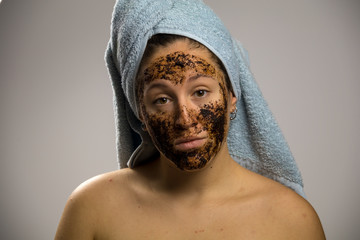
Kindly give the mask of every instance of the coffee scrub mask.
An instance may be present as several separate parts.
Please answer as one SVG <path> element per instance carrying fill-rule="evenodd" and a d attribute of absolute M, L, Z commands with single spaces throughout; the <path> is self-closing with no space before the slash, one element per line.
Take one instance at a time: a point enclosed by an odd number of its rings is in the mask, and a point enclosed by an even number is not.
<path fill-rule="evenodd" d="M 219 68 L 209 63 L 205 59 L 180 51 L 165 55 L 155 59 L 142 73 L 138 90 L 139 104 L 142 113 L 143 121 L 150 136 L 154 144 L 161 154 L 171 161 L 181 170 L 194 170 L 203 168 L 210 160 L 214 158 L 221 148 L 226 137 L 227 121 L 227 105 L 228 91 L 225 86 L 225 82 L 223 74 Z M 209 78 L 207 81 L 217 80 L 218 84 L 217 91 L 219 91 L 218 97 L 203 103 L 197 107 L 180 106 L 169 111 L 150 111 L 146 108 L 145 103 L 144 89 L 155 80 L 163 80 L 170 81 L 172 86 L 184 85 L 190 76 Z M 197 147 L 184 150 L 177 148 L 175 143 L 179 139 L 195 138 L 198 136 L 204 136 L 203 144 Z M 185 113 L 187 124 L 179 124 L 178 117 Z M 169 99 L 165 98 L 156 99 L 156 102 L 150 104 L 166 104 Z M 201 97 L 207 92 L 201 90 L 194 93 Z"/>

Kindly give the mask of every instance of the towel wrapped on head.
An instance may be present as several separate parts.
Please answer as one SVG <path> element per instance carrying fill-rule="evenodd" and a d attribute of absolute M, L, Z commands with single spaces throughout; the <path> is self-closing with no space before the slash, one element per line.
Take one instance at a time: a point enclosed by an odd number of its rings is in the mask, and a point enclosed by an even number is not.
<path fill-rule="evenodd" d="M 135 80 L 140 63 L 148 41 L 155 34 L 172 34 L 184 36 L 197 41 L 206 47 L 220 59 L 228 74 L 234 93 L 237 98 L 237 117 L 231 122 L 227 142 L 231 157 L 243 167 L 288 186 L 304 197 L 302 178 L 287 144 L 260 91 L 249 68 L 249 63 L 247 53 L 238 41 L 234 40 L 221 21 L 210 8 L 200 0 L 118 0 L 115 5 L 111 25 L 111 36 L 105 56 L 107 65 L 113 88 L 116 125 L 118 160 L 121 168 L 128 167 L 132 168 L 158 157 L 159 153 L 154 146 L 148 133 L 141 129 L 136 100 Z"/>

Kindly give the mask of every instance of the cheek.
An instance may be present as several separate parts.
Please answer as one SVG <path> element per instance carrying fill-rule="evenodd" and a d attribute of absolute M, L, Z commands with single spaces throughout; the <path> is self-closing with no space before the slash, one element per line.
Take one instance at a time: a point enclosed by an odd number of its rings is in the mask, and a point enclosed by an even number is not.
<path fill-rule="evenodd" d="M 200 111 L 201 121 L 200 121 L 204 127 L 204 128 L 208 133 L 210 138 L 218 144 L 219 144 L 224 141 L 225 131 L 225 127 L 227 123 L 226 104 L 217 102 L 213 104 L 208 104 L 203 107 Z"/>
<path fill-rule="evenodd" d="M 227 96 L 228 98 L 228 91 L 226 87 L 225 88 L 224 78 L 222 74 L 217 76 L 219 81 L 219 94 L 216 101 L 210 103 L 203 106 L 200 111 L 200 115 L 202 120 L 202 123 L 212 135 L 213 137 L 222 141 L 224 136 L 227 123 L 228 107 Z"/>
<path fill-rule="evenodd" d="M 155 143 L 159 145 L 161 140 L 162 145 L 164 143 L 168 143 L 172 140 L 171 139 L 175 137 L 174 124 L 174 117 L 169 114 L 160 113 L 156 114 L 147 114 L 146 112 L 144 119 L 147 124 L 147 128 L 149 132 L 150 135 Z"/>

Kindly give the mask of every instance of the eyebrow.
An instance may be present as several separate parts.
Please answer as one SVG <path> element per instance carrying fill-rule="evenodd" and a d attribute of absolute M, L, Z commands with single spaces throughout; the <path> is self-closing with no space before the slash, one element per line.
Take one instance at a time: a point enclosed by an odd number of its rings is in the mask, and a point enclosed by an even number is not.
<path fill-rule="evenodd" d="M 215 80 L 217 80 L 212 77 L 208 75 L 202 74 L 198 74 L 196 75 L 192 76 L 188 79 L 188 83 L 189 82 L 193 81 L 201 77 L 209 78 Z"/>
<path fill-rule="evenodd" d="M 166 84 L 162 82 L 159 82 L 155 83 L 151 83 L 151 85 L 147 88 L 147 92 L 154 88 L 168 88 L 170 87 Z M 191 82 L 197 80 L 199 78 L 203 77 L 211 79 L 215 81 L 217 80 L 212 77 L 208 75 L 202 74 L 197 74 L 188 78 L 188 82 Z"/>
<path fill-rule="evenodd" d="M 149 91 L 154 88 L 169 88 L 167 85 L 167 84 L 160 82 L 156 83 L 154 83 L 150 85 L 146 91 L 148 92 Z"/>

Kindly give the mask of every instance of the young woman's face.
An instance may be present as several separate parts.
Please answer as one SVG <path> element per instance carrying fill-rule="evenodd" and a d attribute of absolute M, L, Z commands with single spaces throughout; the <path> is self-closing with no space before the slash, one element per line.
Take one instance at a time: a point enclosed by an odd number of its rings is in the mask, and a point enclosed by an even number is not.
<path fill-rule="evenodd" d="M 141 67 L 138 78 L 140 82 L 139 87 L 139 106 L 142 119 L 150 136 L 160 153 L 182 170 L 193 170 L 202 168 L 218 153 L 226 139 L 229 117 L 229 92 L 226 87 L 225 79 L 223 73 L 210 57 L 210 54 L 203 49 L 190 49 L 184 41 L 179 41 L 167 47 L 162 48 Z"/>

